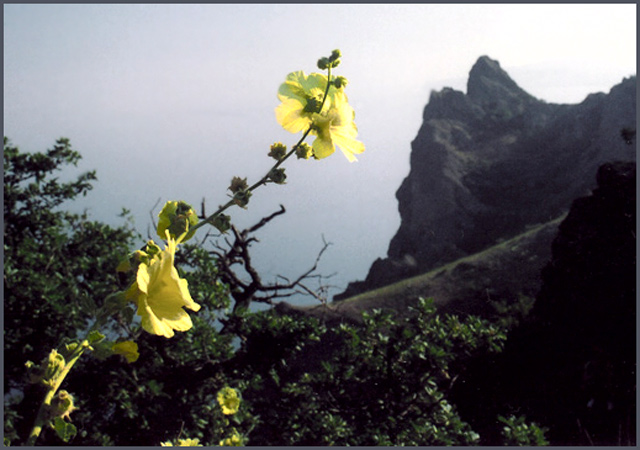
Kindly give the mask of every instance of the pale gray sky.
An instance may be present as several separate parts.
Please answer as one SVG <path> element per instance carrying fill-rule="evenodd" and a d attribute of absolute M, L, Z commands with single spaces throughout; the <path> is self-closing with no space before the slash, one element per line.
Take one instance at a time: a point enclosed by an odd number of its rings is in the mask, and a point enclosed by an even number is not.
<path fill-rule="evenodd" d="M 292 146 L 298 138 L 281 129 L 274 118 L 277 88 L 291 70 L 317 71 L 315 61 L 337 47 L 343 51 L 343 62 L 335 73 L 349 78 L 348 94 L 366 152 L 352 165 L 339 153 L 321 161 L 288 161 L 288 185 L 267 187 L 257 191 L 248 210 L 232 209 L 232 217 L 241 225 L 251 224 L 283 203 L 289 211 L 261 233 L 262 242 L 255 249 L 256 259 L 265 276 L 292 275 L 312 264 L 324 236 L 334 244 L 326 254 L 320 269 L 326 274 L 338 272 L 332 282 L 344 288 L 349 281 L 363 278 L 375 258 L 384 257 L 390 240 L 399 225 L 395 192 L 409 170 L 410 143 L 419 129 L 430 91 L 448 86 L 465 92 L 468 71 L 481 54 L 496 59 L 518 84 L 534 96 L 555 103 L 579 103 L 591 92 L 605 92 L 636 71 L 636 4 L 528 4 L 438 4 L 329 4 L 289 5 L 267 4 L 85 4 L 52 5 L 4 4 L 4 134 L 25 151 L 39 151 L 51 147 L 57 137 L 66 136 L 84 156 L 80 170 L 98 169 L 99 183 L 83 203 L 96 219 L 112 222 L 122 206 L 134 211 L 139 229 L 145 230 L 155 200 L 183 199 L 197 206 L 204 196 L 210 208 L 226 201 L 226 188 L 234 174 L 255 181 L 272 165 L 266 153 L 275 140 Z"/>

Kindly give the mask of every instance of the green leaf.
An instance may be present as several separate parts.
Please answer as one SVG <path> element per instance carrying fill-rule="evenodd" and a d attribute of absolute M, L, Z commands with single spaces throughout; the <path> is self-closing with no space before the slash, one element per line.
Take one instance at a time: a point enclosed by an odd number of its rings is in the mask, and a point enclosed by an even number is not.
<path fill-rule="evenodd" d="M 77 428 L 72 424 L 65 421 L 59 417 L 55 417 L 53 425 L 55 430 L 58 436 L 66 443 L 70 441 L 77 433 Z"/>
<path fill-rule="evenodd" d="M 98 331 L 94 330 L 89 333 L 88 340 L 90 344 L 94 344 L 101 341 L 106 337 Z"/>

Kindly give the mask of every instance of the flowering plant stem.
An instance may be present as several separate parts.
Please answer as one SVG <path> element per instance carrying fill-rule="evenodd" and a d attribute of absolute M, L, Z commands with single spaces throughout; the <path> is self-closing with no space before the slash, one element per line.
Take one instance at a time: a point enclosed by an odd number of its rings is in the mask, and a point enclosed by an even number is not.
<path fill-rule="evenodd" d="M 51 418 L 49 413 L 51 408 L 51 403 L 56 393 L 69 372 L 76 362 L 82 355 L 86 349 L 90 347 L 88 339 L 84 339 L 73 351 L 62 369 L 57 372 L 51 379 L 46 381 L 47 388 L 47 392 L 37 414 L 34 425 L 25 445 L 33 447 L 43 428 Z"/>
<path fill-rule="evenodd" d="M 297 148 L 307 137 L 314 127 L 310 126 L 305 132 L 299 140 L 286 155 L 275 163 L 267 173 L 258 181 L 249 187 L 247 191 L 252 192 L 262 185 L 266 185 L 269 179 L 269 174 L 274 170 L 278 168 L 293 154 L 294 154 Z M 215 218 L 227 209 L 235 204 L 234 199 L 231 199 L 214 213 L 202 221 L 194 225 L 190 230 L 194 231 L 207 223 L 213 224 Z M 327 69 L 328 73 L 328 80 L 319 111 L 321 111 L 326 101 L 331 83 L 331 69 L 330 65 Z"/>

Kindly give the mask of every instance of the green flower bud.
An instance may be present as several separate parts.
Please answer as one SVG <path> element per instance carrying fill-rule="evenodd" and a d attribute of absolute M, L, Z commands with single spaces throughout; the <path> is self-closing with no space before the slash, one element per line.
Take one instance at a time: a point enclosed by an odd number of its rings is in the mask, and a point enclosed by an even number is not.
<path fill-rule="evenodd" d="M 187 203 L 183 201 L 168 201 L 159 214 L 159 220 L 157 228 L 157 233 L 162 239 L 166 239 L 166 230 L 168 230 L 171 238 L 176 239 L 185 233 L 186 235 L 181 242 L 188 240 L 194 235 L 195 232 L 187 233 L 192 226 L 196 225 L 198 221 L 197 215 L 194 209 Z"/>
<path fill-rule="evenodd" d="M 336 88 L 341 89 L 345 87 L 348 83 L 348 81 L 345 77 L 341 76 L 338 76 L 334 81 L 333 79 L 333 83 Z"/>
<path fill-rule="evenodd" d="M 278 161 L 282 160 L 286 155 L 287 151 L 287 149 L 285 145 L 279 142 L 278 142 L 271 145 L 269 154 L 267 155 Z"/>
<path fill-rule="evenodd" d="M 64 356 L 58 353 L 57 350 L 53 349 L 48 356 L 43 359 L 38 370 L 39 374 L 33 377 L 29 376 L 37 382 L 40 381 L 48 385 L 53 384 L 53 380 L 64 367 L 66 363 Z"/>
<path fill-rule="evenodd" d="M 252 194 L 249 190 L 239 190 L 234 194 L 233 199 L 234 203 L 239 206 L 243 208 L 247 208 L 246 207 Z"/>
<path fill-rule="evenodd" d="M 331 55 L 329 58 L 330 61 L 333 62 L 339 59 L 342 55 L 341 56 L 341 51 L 338 49 L 334 49 L 336 50 L 333 50 Z"/>
<path fill-rule="evenodd" d="M 51 403 L 51 413 L 52 417 L 57 417 L 70 419 L 70 413 L 77 409 L 74 405 L 74 400 L 72 395 L 65 390 L 60 390 L 52 400 Z"/>
<path fill-rule="evenodd" d="M 286 177 L 285 170 L 284 168 L 277 168 L 271 170 L 268 175 L 270 181 L 271 181 L 277 184 L 285 184 Z"/>
<path fill-rule="evenodd" d="M 64 347 L 64 353 L 65 353 L 69 356 L 77 349 L 79 344 L 76 342 L 70 342 L 72 343 L 65 344 Z"/>
<path fill-rule="evenodd" d="M 230 186 L 227 188 L 234 194 L 240 191 L 244 191 L 248 188 L 247 179 L 248 178 L 242 178 L 235 176 L 232 179 Z"/>
<path fill-rule="evenodd" d="M 305 142 L 303 142 L 295 148 L 295 153 L 298 159 L 309 159 L 313 154 L 312 147 L 308 144 Z"/>
<path fill-rule="evenodd" d="M 319 59 L 317 63 L 317 67 L 322 70 L 326 70 L 329 66 L 330 65 L 330 61 L 329 58 L 323 57 Z"/>
<path fill-rule="evenodd" d="M 213 218 L 212 225 L 217 228 L 220 232 L 225 233 L 231 228 L 230 217 L 230 216 L 223 214 L 219 214 Z"/>

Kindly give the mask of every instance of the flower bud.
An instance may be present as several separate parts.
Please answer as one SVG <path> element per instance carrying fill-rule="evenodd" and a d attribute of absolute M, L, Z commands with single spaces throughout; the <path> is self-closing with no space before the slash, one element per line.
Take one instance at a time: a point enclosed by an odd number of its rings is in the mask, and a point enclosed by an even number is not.
<path fill-rule="evenodd" d="M 285 184 L 286 177 L 285 170 L 284 168 L 275 168 L 270 171 L 268 175 L 270 181 L 271 181 L 277 184 Z"/>
<path fill-rule="evenodd" d="M 247 179 L 248 178 L 242 178 L 235 176 L 232 179 L 230 186 L 227 188 L 234 194 L 240 191 L 246 190 L 248 188 Z"/>
<path fill-rule="evenodd" d="M 215 216 L 212 221 L 212 225 L 220 231 L 220 232 L 225 233 L 231 228 L 230 217 L 230 216 L 224 214 L 220 214 L 216 216 Z"/>
<path fill-rule="evenodd" d="M 234 194 L 233 198 L 233 202 L 237 205 L 243 208 L 247 208 L 246 207 L 252 194 L 251 191 L 247 190 L 239 190 Z"/>
<path fill-rule="evenodd" d="M 283 159 L 286 155 L 286 151 L 287 149 L 285 145 L 279 142 L 278 142 L 271 145 L 269 154 L 267 155 L 273 158 L 277 161 L 279 161 Z"/>
<path fill-rule="evenodd" d="M 341 76 L 338 76 L 334 81 L 333 79 L 333 83 L 336 88 L 341 89 L 345 87 L 348 83 L 348 81 L 345 77 Z"/>
<path fill-rule="evenodd" d="M 305 142 L 304 142 L 295 147 L 295 153 L 298 159 L 309 159 L 312 155 L 313 154 L 311 146 Z"/>
<path fill-rule="evenodd" d="M 319 59 L 317 63 L 317 67 L 322 70 L 326 70 L 329 66 L 330 65 L 330 61 L 329 58 L 323 57 Z"/>
<path fill-rule="evenodd" d="M 331 55 L 329 58 L 330 61 L 333 62 L 339 59 L 342 55 L 341 56 L 341 51 L 338 49 L 334 49 L 336 50 L 333 50 Z"/>
<path fill-rule="evenodd" d="M 188 232 L 191 227 L 197 224 L 198 220 L 195 210 L 187 203 L 183 201 L 168 201 L 159 214 L 159 220 L 157 228 L 157 233 L 162 239 L 166 239 L 165 231 L 169 229 L 170 238 L 177 239 L 182 235 L 187 233 L 181 242 L 188 240 L 194 235 L 194 232 Z"/>
<path fill-rule="evenodd" d="M 54 349 L 50 353 L 47 358 L 44 359 L 42 364 L 43 374 L 43 381 L 47 382 L 53 379 L 64 367 L 66 363 L 65 358 Z"/>
<path fill-rule="evenodd" d="M 74 400 L 72 395 L 65 390 L 60 390 L 52 400 L 51 403 L 51 411 L 52 417 L 57 417 L 70 419 L 70 413 L 77 409 L 74 405 Z"/>

